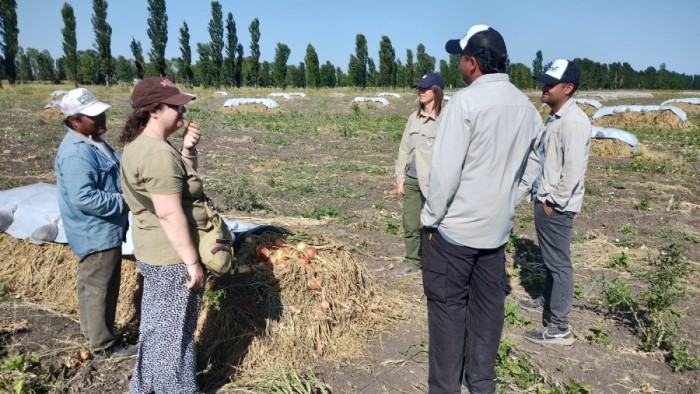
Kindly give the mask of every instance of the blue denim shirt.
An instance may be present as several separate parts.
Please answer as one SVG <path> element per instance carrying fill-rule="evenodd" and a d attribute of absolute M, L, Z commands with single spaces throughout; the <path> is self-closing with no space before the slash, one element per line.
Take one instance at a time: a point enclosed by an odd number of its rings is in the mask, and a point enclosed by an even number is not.
<path fill-rule="evenodd" d="M 105 142 L 105 147 L 109 155 L 104 153 L 87 138 L 74 130 L 68 129 L 58 149 L 54 167 L 57 181 L 59 206 L 65 232 L 69 245 L 79 257 L 120 246 L 125 239 L 128 226 L 128 207 L 123 198 L 119 176 L 120 156 Z"/>

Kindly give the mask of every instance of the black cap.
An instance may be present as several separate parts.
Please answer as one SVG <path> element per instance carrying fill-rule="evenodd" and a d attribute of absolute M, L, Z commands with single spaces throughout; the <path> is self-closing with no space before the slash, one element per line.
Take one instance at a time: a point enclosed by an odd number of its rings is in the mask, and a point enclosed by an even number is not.
<path fill-rule="evenodd" d="M 481 49 L 486 49 L 490 52 L 502 55 L 507 55 L 507 49 L 503 38 L 499 32 L 492 28 L 486 25 L 475 25 L 470 28 L 465 36 L 460 39 L 455 39 L 447 41 L 445 48 L 447 52 L 451 54 L 466 55 L 472 56 Z"/>
<path fill-rule="evenodd" d="M 444 82 L 442 78 L 436 73 L 427 73 L 422 76 L 414 86 L 418 88 L 425 89 L 430 88 L 433 86 L 437 86 L 444 89 Z"/>
<path fill-rule="evenodd" d="M 545 84 L 571 83 L 578 87 L 580 80 L 580 71 L 577 65 L 574 63 L 564 59 L 556 59 L 543 74 L 534 78 Z"/>

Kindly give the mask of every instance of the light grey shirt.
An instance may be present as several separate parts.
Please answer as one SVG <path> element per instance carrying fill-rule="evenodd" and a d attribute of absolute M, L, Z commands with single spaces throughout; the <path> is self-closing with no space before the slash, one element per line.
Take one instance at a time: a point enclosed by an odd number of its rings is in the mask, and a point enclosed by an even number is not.
<path fill-rule="evenodd" d="M 453 241 L 464 246 L 481 249 L 497 248 L 506 243 L 513 222 L 517 188 L 525 167 L 528 152 L 542 124 L 541 116 L 525 95 L 509 82 L 508 74 L 488 74 L 482 76 L 453 96 L 441 117 L 430 169 L 429 193 L 421 215 L 421 224 L 428 227 L 436 227 Z"/>
<path fill-rule="evenodd" d="M 536 179 L 541 175 L 537 189 L 532 192 L 536 199 L 543 203 L 548 200 L 553 205 L 554 209 L 559 211 L 580 212 L 582 205 L 584 193 L 584 178 L 589 156 L 591 133 L 591 123 L 589 117 L 578 107 L 573 99 L 569 99 L 558 112 L 551 114 L 547 123 L 543 129 L 547 133 L 539 132 L 533 147 L 538 146 L 544 134 L 544 159 L 533 149 L 529 155 L 526 169 L 518 189 L 518 201 L 523 198 L 532 187 Z"/>

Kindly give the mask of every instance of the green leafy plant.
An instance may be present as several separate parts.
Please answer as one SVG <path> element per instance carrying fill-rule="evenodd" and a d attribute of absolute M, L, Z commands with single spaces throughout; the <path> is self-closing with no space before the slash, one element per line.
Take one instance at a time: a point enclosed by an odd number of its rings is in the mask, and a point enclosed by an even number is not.
<path fill-rule="evenodd" d="M 638 232 L 636 228 L 632 225 L 628 223 L 627 223 L 620 226 L 619 231 L 623 233 L 623 234 L 632 235 L 637 235 Z"/>
<path fill-rule="evenodd" d="M 47 368 L 43 366 L 39 355 L 33 353 L 28 357 L 23 354 L 2 359 L 2 366 L 0 369 L 0 391 L 9 393 L 11 392 L 19 394 L 26 393 L 40 393 L 51 392 L 51 388 L 57 380 L 58 375 L 53 366 Z"/>
<path fill-rule="evenodd" d="M 650 210 L 651 197 L 646 193 L 643 193 L 643 194 L 640 201 L 639 202 L 634 204 L 633 207 L 636 210 Z"/>
<path fill-rule="evenodd" d="M 627 270 L 629 266 L 629 256 L 623 252 L 621 252 L 614 255 L 608 265 L 609 268 Z"/>
<path fill-rule="evenodd" d="M 598 323 L 592 327 L 590 327 L 584 336 L 587 341 L 594 343 L 601 345 L 605 347 L 609 347 L 611 343 L 606 331 L 602 323 Z"/>
<path fill-rule="evenodd" d="M 609 306 L 611 312 L 616 313 L 621 319 L 629 321 L 641 339 L 640 349 L 644 351 L 654 351 L 659 349 L 667 352 L 667 362 L 676 370 L 698 369 L 697 355 L 690 354 L 690 346 L 680 335 L 680 319 L 683 313 L 676 305 L 680 302 L 687 300 L 687 288 L 686 279 L 691 273 L 690 266 L 681 247 L 676 244 L 672 244 L 660 250 L 658 256 L 648 258 L 649 269 L 637 275 L 645 282 L 647 288 L 638 295 L 634 295 L 627 287 L 626 283 L 619 278 L 605 283 L 605 289 L 601 295 L 602 300 Z"/>
<path fill-rule="evenodd" d="M 530 319 L 519 314 L 519 308 L 518 304 L 511 302 L 506 301 L 505 306 L 505 323 L 512 327 L 527 327 L 531 325 Z"/>
<path fill-rule="evenodd" d="M 610 177 L 607 182 L 607 185 L 612 188 L 618 190 L 622 190 L 626 188 L 624 184 L 623 184 L 615 177 Z"/>

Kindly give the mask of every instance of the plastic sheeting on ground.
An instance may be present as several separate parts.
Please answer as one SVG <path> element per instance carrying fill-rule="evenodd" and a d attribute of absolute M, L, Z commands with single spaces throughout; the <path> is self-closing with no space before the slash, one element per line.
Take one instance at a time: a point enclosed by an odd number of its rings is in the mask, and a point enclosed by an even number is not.
<path fill-rule="evenodd" d="M 37 183 L 0 192 L 0 228 L 15 238 L 22 239 L 35 243 L 50 242 L 66 243 L 66 239 L 62 224 L 58 201 L 56 184 Z"/>
<path fill-rule="evenodd" d="M 638 144 L 638 140 L 636 136 L 624 130 L 615 128 L 608 128 L 597 126 L 591 126 L 591 138 L 604 139 L 616 139 L 628 144 L 633 148 L 636 148 Z"/>
<path fill-rule="evenodd" d="M 215 95 L 220 96 L 226 96 L 229 94 L 225 91 L 217 91 L 213 94 Z"/>
<path fill-rule="evenodd" d="M 352 102 L 376 102 L 380 103 L 384 105 L 389 105 L 390 103 L 388 100 L 382 97 L 355 97 Z"/>
<path fill-rule="evenodd" d="M 26 186 L 0 191 L 0 229 L 15 238 L 38 244 L 46 242 L 63 243 L 67 242 L 58 204 L 58 193 L 56 185 L 45 183 L 37 183 Z M 239 222 L 224 217 L 234 240 L 234 246 L 244 241 L 245 237 L 251 234 L 259 234 L 266 231 L 291 234 L 289 230 L 282 227 L 270 225 L 262 225 L 246 222 Z M 131 226 L 133 222 L 131 213 L 129 213 L 129 227 L 126 237 L 126 241 L 122 245 L 122 254 L 127 255 L 133 255 L 132 230 Z"/>
<path fill-rule="evenodd" d="M 649 105 L 620 105 L 616 106 L 603 107 L 597 110 L 592 117 L 592 119 L 597 119 L 604 116 L 627 112 L 638 112 L 661 111 L 666 110 L 671 111 L 680 117 L 683 122 L 687 121 L 687 114 L 680 108 L 671 106 Z"/>
<path fill-rule="evenodd" d="M 653 94 L 648 92 L 624 91 L 612 91 L 610 92 L 583 92 L 579 93 L 578 97 L 597 97 L 604 100 L 607 99 L 616 99 L 622 97 L 635 97 L 646 98 L 653 97 Z"/>
<path fill-rule="evenodd" d="M 389 97 L 400 98 L 401 96 L 401 95 L 397 93 L 385 92 L 376 93 L 378 97 Z"/>
<path fill-rule="evenodd" d="M 676 103 L 682 103 L 689 104 L 700 105 L 700 98 L 678 98 L 674 99 L 670 99 L 665 101 L 660 104 L 662 106 L 668 106 L 669 104 Z"/>
<path fill-rule="evenodd" d="M 345 93 L 337 92 L 333 92 L 328 94 L 330 95 L 328 96 L 335 97 L 345 97 Z"/>
<path fill-rule="evenodd" d="M 56 108 L 60 108 L 61 102 L 61 100 L 52 100 L 44 106 L 44 109 Z"/>
<path fill-rule="evenodd" d="M 598 100 L 582 98 L 576 98 L 576 103 L 581 104 L 585 104 L 590 105 L 598 109 L 603 107 L 603 106 Z"/>
<path fill-rule="evenodd" d="M 271 99 L 261 98 L 233 98 L 227 99 L 224 103 L 224 107 L 229 107 L 250 104 L 260 104 L 265 106 L 268 108 L 276 108 L 281 106 L 278 103 Z"/>
<path fill-rule="evenodd" d="M 69 92 L 65 90 L 56 90 L 51 93 L 51 97 L 59 97 L 64 95 Z"/>

